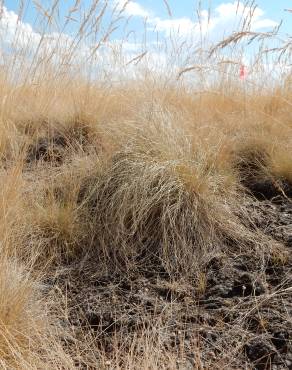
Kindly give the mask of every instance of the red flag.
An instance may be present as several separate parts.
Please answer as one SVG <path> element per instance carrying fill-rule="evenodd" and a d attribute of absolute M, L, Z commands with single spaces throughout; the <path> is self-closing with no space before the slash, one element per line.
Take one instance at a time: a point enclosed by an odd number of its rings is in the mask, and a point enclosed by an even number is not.
<path fill-rule="evenodd" d="M 241 65 L 240 68 L 240 72 L 239 76 L 241 80 L 245 80 L 247 76 L 247 71 L 245 66 L 243 65 Z"/>

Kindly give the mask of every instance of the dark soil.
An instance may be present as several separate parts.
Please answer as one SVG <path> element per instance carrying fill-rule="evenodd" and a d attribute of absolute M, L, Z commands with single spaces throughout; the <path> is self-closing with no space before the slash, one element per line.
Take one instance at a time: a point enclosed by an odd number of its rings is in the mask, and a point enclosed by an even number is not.
<path fill-rule="evenodd" d="M 225 254 L 214 256 L 205 269 L 205 286 L 201 287 L 189 281 L 171 281 L 168 276 L 153 272 L 131 275 L 118 274 L 111 275 L 97 271 L 99 267 L 92 261 L 91 265 L 69 267 L 51 282 L 51 288 L 60 287 L 68 298 L 69 311 L 67 324 L 77 332 L 80 327 L 95 334 L 95 345 L 110 357 L 117 337 L 123 338 L 123 354 L 129 349 L 134 336 L 138 336 L 148 329 L 158 327 L 157 339 L 164 350 L 178 354 L 183 346 L 183 365 L 179 369 L 191 369 L 196 362 L 194 343 L 200 347 L 201 361 L 205 368 L 215 369 L 222 367 L 230 369 L 270 369 L 277 370 L 292 369 L 292 260 L 291 256 L 292 240 L 292 200 L 280 194 L 272 200 L 263 200 L 247 199 L 250 216 L 256 226 L 268 235 L 284 245 L 283 250 L 287 253 L 272 256 L 268 261 L 260 260 L 248 252 L 229 256 Z M 67 343 L 68 351 L 71 343 Z M 77 365 L 82 369 L 82 363 Z"/>
<path fill-rule="evenodd" d="M 270 157 L 264 150 L 252 149 L 248 149 L 238 153 L 235 155 L 234 162 L 234 167 L 238 174 L 241 184 L 245 187 L 246 191 L 258 200 L 273 200 L 274 197 L 283 196 L 292 197 L 292 185 L 286 178 L 280 179 L 276 178 L 267 170 Z"/>
<path fill-rule="evenodd" d="M 281 181 L 276 181 L 272 179 L 267 179 L 259 181 L 255 180 L 250 181 L 246 184 L 244 184 L 248 190 L 256 199 L 261 200 L 273 200 L 273 198 L 284 195 L 291 197 L 292 195 L 292 188 L 290 184 L 285 180 Z"/>
<path fill-rule="evenodd" d="M 62 161 L 64 153 L 64 149 L 68 146 L 67 140 L 62 135 L 57 135 L 50 138 L 46 137 L 42 137 L 37 140 L 34 144 L 30 145 L 27 152 L 26 161 L 27 163 L 31 163 L 36 162 L 42 160 L 46 162 L 54 162 L 60 164 Z"/>
<path fill-rule="evenodd" d="M 77 122 L 76 124 L 63 132 L 53 132 L 49 135 L 45 135 L 36 139 L 27 149 L 26 158 L 26 162 L 29 164 L 33 164 L 39 161 L 48 162 L 56 166 L 62 164 L 68 153 L 68 151 L 73 150 L 77 151 L 80 150 L 87 152 L 94 147 L 100 151 L 102 148 L 97 136 L 90 132 L 88 127 Z"/>

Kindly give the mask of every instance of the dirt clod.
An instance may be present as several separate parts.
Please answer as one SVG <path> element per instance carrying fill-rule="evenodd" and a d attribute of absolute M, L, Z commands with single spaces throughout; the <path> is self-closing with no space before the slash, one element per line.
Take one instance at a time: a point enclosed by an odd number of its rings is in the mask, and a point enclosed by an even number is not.
<path fill-rule="evenodd" d="M 248 358 L 254 365 L 256 369 L 260 370 L 269 369 L 271 368 L 271 364 L 276 353 L 275 349 L 267 340 L 259 338 L 255 338 L 250 341 L 245 347 L 246 354 Z"/>

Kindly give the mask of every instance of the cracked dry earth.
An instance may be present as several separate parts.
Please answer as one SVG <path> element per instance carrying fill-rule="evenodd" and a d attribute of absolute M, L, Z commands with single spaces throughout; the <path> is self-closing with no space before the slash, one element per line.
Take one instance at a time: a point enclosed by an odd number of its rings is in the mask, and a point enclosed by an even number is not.
<path fill-rule="evenodd" d="M 51 282 L 52 292 L 57 285 L 67 296 L 68 317 L 63 322 L 74 332 L 75 338 L 82 328 L 90 334 L 95 346 L 110 358 L 117 341 L 121 340 L 124 354 L 129 349 L 134 336 L 151 331 L 159 348 L 177 357 L 177 369 L 188 369 L 199 368 L 214 369 L 222 367 L 229 369 L 270 369 L 277 370 L 292 369 L 292 261 L 291 257 L 292 239 L 292 200 L 278 195 L 274 200 L 250 200 L 249 210 L 250 216 L 258 227 L 270 236 L 284 244 L 287 252 L 285 259 L 276 257 L 265 263 L 250 254 L 244 254 L 229 256 L 217 254 L 206 268 L 202 287 L 194 286 L 189 282 L 181 281 L 171 282 L 166 275 L 147 273 L 129 276 L 99 274 L 90 267 L 74 266 L 68 267 L 59 273 Z M 64 338 L 64 342 L 69 351 L 73 351 L 72 339 Z M 76 357 L 76 367 L 82 369 L 88 368 Z M 143 346 L 135 349 L 141 354 L 144 350 Z M 124 368 L 122 357 L 120 367 Z M 199 360 L 201 367 L 195 367 Z"/>

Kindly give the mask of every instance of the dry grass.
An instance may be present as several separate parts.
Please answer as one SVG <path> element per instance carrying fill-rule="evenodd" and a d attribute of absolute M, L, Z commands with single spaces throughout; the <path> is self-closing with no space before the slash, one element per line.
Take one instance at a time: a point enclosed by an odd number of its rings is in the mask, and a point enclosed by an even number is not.
<path fill-rule="evenodd" d="M 29 274 L 17 263 L 11 260 L 1 258 L 1 268 L 0 285 L 1 299 L 0 322 L 0 348 L 1 358 L 0 363 L 2 369 L 35 369 L 39 368 L 48 369 L 54 367 L 58 368 L 64 366 L 69 369 L 71 362 L 62 349 L 61 342 L 57 340 L 58 336 L 57 325 L 53 327 L 53 316 L 50 323 L 48 320 L 50 316 L 48 305 L 41 300 L 40 289 Z"/>
<path fill-rule="evenodd" d="M 72 324 L 70 319 L 84 302 L 73 300 L 71 276 L 77 271 L 90 271 L 91 276 L 118 276 L 128 280 L 135 276 L 168 276 L 167 290 L 180 295 L 180 286 L 194 287 L 198 302 L 206 292 L 208 267 L 215 258 L 235 259 L 244 253 L 262 264 L 262 273 L 269 263 L 278 267 L 289 263 L 285 246 L 264 233 L 250 217 L 250 205 L 255 199 L 254 187 L 266 182 L 291 202 L 292 172 L 291 154 L 292 149 L 291 76 L 286 76 L 286 84 L 261 91 L 256 85 L 244 90 L 232 76 L 223 74 L 213 87 L 200 92 L 178 81 L 197 68 L 186 66 L 182 68 L 175 83 L 150 74 L 142 80 L 122 81 L 116 85 L 103 80 L 86 80 L 79 69 L 72 80 L 72 69 L 64 67 L 77 59 L 78 49 L 82 42 L 95 41 L 98 49 L 107 41 L 123 16 L 114 12 L 107 30 L 101 34 L 99 22 L 106 12 L 99 1 L 95 1 L 83 20 L 75 39 L 60 65 L 54 66 L 51 55 L 59 55 L 58 47 L 44 58 L 41 46 L 28 64 L 28 48 L 15 52 L 14 63 L 2 66 L 0 91 L 0 367 L 6 369 L 71 369 L 83 366 L 89 369 L 175 369 L 186 364 L 185 337 L 172 352 L 164 346 L 165 333 L 171 325 L 170 316 L 176 317 L 175 300 L 165 310 L 169 316 L 165 322 L 165 311 L 150 318 L 145 313 L 143 329 L 132 333 L 121 325 L 111 337 L 111 352 L 102 341 L 105 329 L 95 332 L 79 321 Z M 237 368 L 236 357 L 248 339 L 242 322 L 238 320 L 235 328 L 223 326 L 228 342 L 217 345 L 222 354 L 205 359 L 199 329 L 189 341 L 195 360 L 187 365 L 198 369 Z M 278 30 L 262 35 L 242 29 L 210 49 L 211 58 L 248 37 L 256 42 L 276 37 Z M 238 309 L 247 314 L 266 302 L 265 297 L 259 302 L 252 296 L 249 308 L 243 304 Z M 57 0 L 49 13 L 40 7 L 39 12 L 52 26 L 58 4 Z M 271 299 L 282 299 L 288 287 L 271 294 Z M 19 66 L 23 67 L 22 79 L 15 81 Z M 71 17 L 82 10 L 77 8 L 69 11 Z M 173 14 L 168 4 L 164 1 L 168 14 Z M 123 320 L 121 315 L 111 326 Z M 233 335 L 238 342 L 228 341 Z M 285 54 L 280 47 L 279 54 Z"/>

